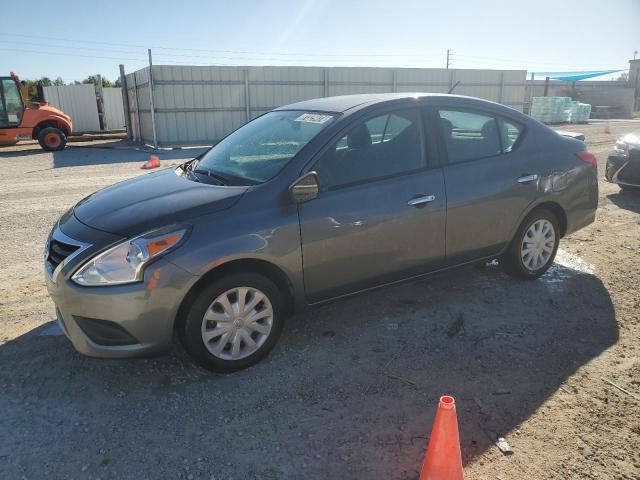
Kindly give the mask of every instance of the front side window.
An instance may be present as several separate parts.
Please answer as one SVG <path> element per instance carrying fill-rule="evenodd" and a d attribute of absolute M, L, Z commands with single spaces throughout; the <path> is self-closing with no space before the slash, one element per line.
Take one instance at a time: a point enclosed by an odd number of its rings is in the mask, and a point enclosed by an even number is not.
<path fill-rule="evenodd" d="M 449 163 L 457 163 L 497 155 L 502 152 L 497 121 L 494 117 L 474 112 L 450 110 L 440 110 L 439 115 L 447 150 Z"/>
<path fill-rule="evenodd" d="M 341 138 L 326 150 L 316 165 L 316 169 L 322 190 L 331 189 L 418 170 L 427 167 L 422 147 L 420 115 L 418 109 L 408 109 L 394 112 L 372 118 L 353 127 Z"/>
<path fill-rule="evenodd" d="M 265 182 L 273 177 L 306 145 L 322 130 L 328 126 L 335 117 L 333 114 L 301 111 L 272 111 L 248 123 L 225 138 L 206 153 L 197 163 L 196 169 L 209 171 L 213 175 L 226 179 L 235 184 L 256 184 Z"/>
<path fill-rule="evenodd" d="M 2 79 L 2 87 L 4 96 L 6 112 L 0 112 L 0 116 L 6 116 L 9 125 L 19 125 L 23 111 L 23 104 L 19 89 L 16 83 L 13 79 Z"/>

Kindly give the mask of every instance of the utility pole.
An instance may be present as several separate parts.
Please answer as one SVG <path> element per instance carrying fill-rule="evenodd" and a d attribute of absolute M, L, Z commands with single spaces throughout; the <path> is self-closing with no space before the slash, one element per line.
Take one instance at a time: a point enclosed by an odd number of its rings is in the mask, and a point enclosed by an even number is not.
<path fill-rule="evenodd" d="M 131 117 L 129 101 L 129 92 L 126 77 L 124 65 L 120 63 L 119 67 L 120 73 L 120 80 L 122 92 L 123 103 L 125 118 L 125 126 L 127 134 L 127 139 L 132 139 Z"/>
<path fill-rule="evenodd" d="M 158 147 L 155 119 L 155 114 L 153 89 L 153 76 L 152 72 L 153 68 L 152 57 L 151 49 L 148 49 L 149 67 L 149 79 L 148 83 L 149 89 L 149 97 L 151 117 L 153 140 L 153 146 L 156 151 Z"/>
<path fill-rule="evenodd" d="M 450 49 L 447 49 L 446 64 L 446 69 L 449 69 L 450 59 Z"/>
<path fill-rule="evenodd" d="M 101 131 L 107 128 L 106 122 L 106 118 L 104 112 L 104 100 L 103 93 L 102 78 L 100 74 L 98 74 L 96 80 L 97 84 L 95 86 L 97 101 L 99 125 Z"/>

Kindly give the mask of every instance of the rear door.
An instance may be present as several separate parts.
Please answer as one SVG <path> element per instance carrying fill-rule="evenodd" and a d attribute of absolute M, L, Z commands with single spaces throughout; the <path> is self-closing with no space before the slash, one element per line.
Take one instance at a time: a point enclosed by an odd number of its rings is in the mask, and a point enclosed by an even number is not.
<path fill-rule="evenodd" d="M 446 202 L 442 170 L 438 167 L 431 168 L 427 161 L 420 108 L 409 108 L 380 113 L 358 122 L 325 149 L 314 167 L 319 176 L 320 192 L 317 198 L 299 206 L 305 288 L 309 302 L 315 302 L 414 275 L 443 264 L 445 256 L 444 232 L 446 215 Z"/>
<path fill-rule="evenodd" d="M 510 236 L 522 213 L 538 194 L 538 167 L 535 153 L 528 149 L 520 148 L 526 134 L 524 126 L 513 120 L 484 111 L 442 106 L 433 111 L 432 120 L 439 123 L 446 162 L 443 169 L 447 194 L 446 250 L 448 263 L 458 263 L 498 253 L 511 240 Z"/>

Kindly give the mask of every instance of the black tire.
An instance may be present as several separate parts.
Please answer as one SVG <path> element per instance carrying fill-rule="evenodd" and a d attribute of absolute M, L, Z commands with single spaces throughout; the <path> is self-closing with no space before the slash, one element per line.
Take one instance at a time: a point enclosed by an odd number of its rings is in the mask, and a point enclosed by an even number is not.
<path fill-rule="evenodd" d="M 201 290 L 187 307 L 187 313 L 179 334 L 182 343 L 186 351 L 195 361 L 208 370 L 221 373 L 228 373 L 246 368 L 263 359 L 275 345 L 281 333 L 284 323 L 284 311 L 283 296 L 276 284 L 266 277 L 260 274 L 240 272 L 231 274 L 213 282 Z M 245 357 L 237 360 L 218 358 L 207 347 L 202 336 L 203 317 L 211 305 L 220 295 L 237 287 L 248 287 L 257 289 L 267 297 L 273 310 L 271 330 L 266 338 L 256 351 Z"/>
<path fill-rule="evenodd" d="M 67 138 L 64 132 L 57 128 L 53 127 L 48 127 L 41 130 L 38 134 L 38 141 L 40 145 L 44 150 L 49 151 L 58 151 L 64 149 L 67 141 Z"/>
<path fill-rule="evenodd" d="M 544 274 L 552 265 L 556 255 L 560 239 L 560 231 L 557 218 L 552 212 L 544 208 L 540 208 L 533 211 L 524 219 L 507 251 L 503 254 L 499 261 L 500 265 L 506 273 L 516 278 L 528 280 L 532 280 L 537 278 Z M 548 220 L 552 225 L 555 237 L 555 242 L 550 256 L 546 262 L 540 267 L 534 270 L 529 269 L 524 265 L 521 254 L 521 248 L 525 234 L 534 223 L 543 219 Z"/>

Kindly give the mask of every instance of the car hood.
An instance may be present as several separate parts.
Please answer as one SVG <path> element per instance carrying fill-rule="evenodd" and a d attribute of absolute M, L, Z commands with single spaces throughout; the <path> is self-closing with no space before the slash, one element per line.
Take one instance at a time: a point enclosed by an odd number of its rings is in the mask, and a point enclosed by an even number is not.
<path fill-rule="evenodd" d="M 640 130 L 637 130 L 633 132 L 628 134 L 627 134 L 620 139 L 622 141 L 635 146 L 640 146 Z"/>
<path fill-rule="evenodd" d="M 80 201 L 74 208 L 74 215 L 81 222 L 89 226 L 106 232 L 128 236 L 138 235 L 152 229 L 176 223 L 180 223 L 198 216 L 226 209 L 234 205 L 248 188 L 244 186 L 218 186 L 194 182 L 178 174 L 171 168 L 118 183 L 94 193 Z"/>

